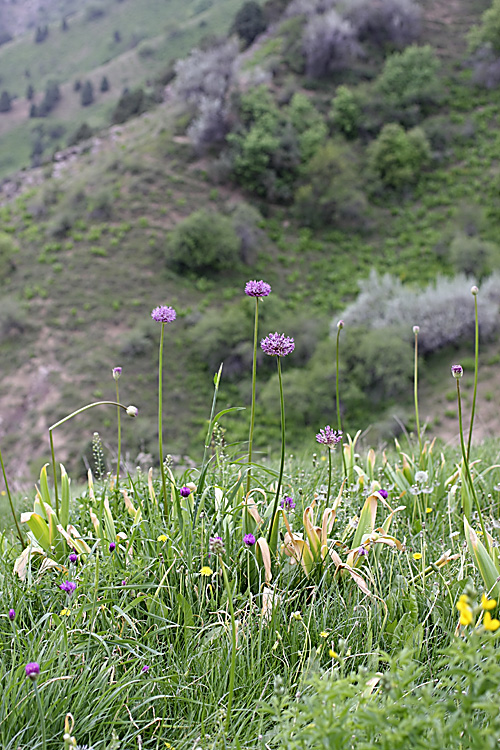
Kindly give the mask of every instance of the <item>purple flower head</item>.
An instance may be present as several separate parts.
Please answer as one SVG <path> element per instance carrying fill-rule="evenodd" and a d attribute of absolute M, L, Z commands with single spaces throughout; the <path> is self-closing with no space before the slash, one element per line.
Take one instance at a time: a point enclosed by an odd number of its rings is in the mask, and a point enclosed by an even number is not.
<path fill-rule="evenodd" d="M 261 297 L 265 297 L 269 295 L 271 291 L 271 286 L 267 283 L 262 280 L 258 281 L 252 280 L 248 281 L 245 287 L 245 294 L 249 296 L 260 298 Z"/>
<path fill-rule="evenodd" d="M 365 547 L 361 546 L 360 546 L 357 551 L 359 556 L 368 556 L 369 552 L 368 551 Z"/>
<path fill-rule="evenodd" d="M 36 681 L 40 673 L 40 666 L 37 662 L 32 662 L 27 664 L 25 668 L 26 676 L 33 681 Z"/>
<path fill-rule="evenodd" d="M 8 615 L 9 619 L 12 623 L 15 620 L 16 614 L 15 610 L 12 607 L 10 610 L 9 608 Z"/>
<path fill-rule="evenodd" d="M 172 307 L 168 306 L 158 306 L 152 311 L 151 316 L 155 321 L 163 323 L 168 323 L 173 322 L 176 318 L 176 311 Z"/>
<path fill-rule="evenodd" d="M 333 430 L 328 424 L 324 429 L 320 429 L 319 433 L 315 435 L 318 443 L 323 444 L 333 449 L 341 440 L 342 432 Z"/>
<path fill-rule="evenodd" d="M 248 547 L 255 545 L 256 541 L 256 539 L 254 535 L 250 533 L 245 535 L 244 534 L 243 541 L 244 545 Z"/>
<path fill-rule="evenodd" d="M 453 365 L 451 366 L 451 370 L 452 376 L 456 379 L 460 379 L 463 375 L 463 369 L 461 365 Z"/>
<path fill-rule="evenodd" d="M 384 489 L 381 489 L 377 491 L 381 496 L 382 498 L 387 499 L 388 495 L 388 491 Z"/>
<path fill-rule="evenodd" d="M 189 487 L 185 486 L 183 486 L 179 491 L 180 495 L 185 498 L 187 497 L 191 494 L 191 490 Z"/>
<path fill-rule="evenodd" d="M 280 501 L 280 506 L 282 509 L 291 511 L 295 508 L 296 504 L 292 497 L 288 496 L 287 496 Z"/>
<path fill-rule="evenodd" d="M 127 584 L 127 580 L 125 579 L 121 581 L 121 585 L 124 586 Z"/>
<path fill-rule="evenodd" d="M 261 340 L 261 348 L 267 355 L 283 357 L 293 352 L 295 345 L 293 338 L 285 336 L 285 334 L 280 334 L 276 333 L 271 333 L 265 338 Z"/>
<path fill-rule="evenodd" d="M 142 668 L 141 672 L 144 673 L 148 672 L 150 667 L 148 666 L 150 665 L 146 665 Z"/>
<path fill-rule="evenodd" d="M 225 554 L 225 549 L 224 544 L 221 536 L 209 537 L 209 550 L 211 554 Z"/>
<path fill-rule="evenodd" d="M 116 543 L 112 542 L 109 545 L 109 552 L 114 552 L 114 551 L 116 548 Z"/>
<path fill-rule="evenodd" d="M 70 595 L 76 590 L 77 585 L 75 582 L 69 581 L 65 581 L 64 583 L 60 584 L 59 588 L 63 591 L 64 591 Z"/>
<path fill-rule="evenodd" d="M 78 555 L 74 552 L 72 552 L 69 556 L 69 561 L 72 563 L 76 563 L 78 559 Z"/>
<path fill-rule="evenodd" d="M 112 375 L 115 380 L 118 380 L 120 377 L 122 372 L 122 368 L 120 367 L 114 367 L 112 371 Z"/>

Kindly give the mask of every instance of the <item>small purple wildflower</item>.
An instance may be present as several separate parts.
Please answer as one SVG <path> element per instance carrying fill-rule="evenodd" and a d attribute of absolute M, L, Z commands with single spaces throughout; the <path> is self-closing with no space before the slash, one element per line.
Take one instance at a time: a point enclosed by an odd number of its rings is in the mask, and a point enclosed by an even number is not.
<path fill-rule="evenodd" d="M 151 316 L 155 321 L 163 323 L 168 323 L 173 322 L 176 318 L 176 311 L 170 306 L 158 306 L 152 311 Z"/>
<path fill-rule="evenodd" d="M 287 496 L 280 501 L 280 506 L 282 509 L 291 511 L 295 508 L 296 504 L 292 497 L 288 496 Z"/>
<path fill-rule="evenodd" d="M 114 552 L 114 551 L 116 548 L 116 543 L 112 542 L 109 545 L 109 552 Z"/>
<path fill-rule="evenodd" d="M 285 334 L 280 334 L 276 333 L 270 333 L 268 336 L 261 340 L 261 348 L 267 355 L 283 357 L 293 352 L 295 345 L 293 338 L 285 336 Z"/>
<path fill-rule="evenodd" d="M 187 497 L 191 494 L 191 490 L 189 487 L 185 486 L 183 486 L 179 491 L 180 495 L 185 498 Z"/>
<path fill-rule="evenodd" d="M 76 563 L 78 559 L 78 555 L 74 552 L 72 552 L 69 556 L 69 561 L 72 563 Z"/>
<path fill-rule="evenodd" d="M 389 494 L 387 490 L 383 489 L 378 490 L 378 492 L 381 496 L 382 498 L 387 499 L 388 495 Z"/>
<path fill-rule="evenodd" d="M 244 534 L 243 541 L 244 545 L 248 547 L 255 545 L 256 541 L 256 539 L 254 535 L 250 533 L 245 535 Z"/>
<path fill-rule="evenodd" d="M 114 367 L 112 371 L 112 375 L 115 380 L 117 380 L 120 378 L 122 371 L 122 367 Z"/>
<path fill-rule="evenodd" d="M 245 294 L 249 296 L 261 298 L 269 295 L 271 291 L 271 286 L 267 283 L 262 280 L 258 281 L 252 280 L 248 281 L 245 287 Z"/>
<path fill-rule="evenodd" d="M 224 544 L 221 536 L 209 537 L 209 550 L 211 554 L 225 554 L 225 549 Z"/>
<path fill-rule="evenodd" d="M 127 580 L 125 579 L 121 581 L 121 585 L 124 586 L 127 584 Z"/>
<path fill-rule="evenodd" d="M 74 582 L 70 581 L 66 581 L 58 586 L 63 591 L 64 591 L 70 595 L 71 594 L 76 590 L 77 584 Z"/>
<path fill-rule="evenodd" d="M 318 443 L 323 444 L 333 449 L 341 440 L 342 432 L 333 430 L 328 424 L 324 429 L 320 429 L 319 433 L 315 435 Z"/>
<path fill-rule="evenodd" d="M 148 672 L 150 667 L 148 666 L 150 665 L 146 665 L 142 667 L 141 672 L 144 673 Z"/>
<path fill-rule="evenodd" d="M 368 551 L 365 547 L 361 546 L 360 546 L 357 551 L 359 556 L 368 556 L 369 552 Z"/>
<path fill-rule="evenodd" d="M 12 623 L 15 620 L 16 614 L 15 610 L 12 607 L 10 610 L 9 608 L 8 615 L 9 619 Z"/>
<path fill-rule="evenodd" d="M 25 668 L 26 676 L 33 681 L 36 681 L 40 673 L 40 665 L 36 662 L 32 662 L 27 664 Z"/>
<path fill-rule="evenodd" d="M 452 376 L 456 379 L 460 379 L 463 375 L 463 370 L 462 366 L 458 364 L 459 365 L 453 365 L 451 366 L 451 370 Z"/>

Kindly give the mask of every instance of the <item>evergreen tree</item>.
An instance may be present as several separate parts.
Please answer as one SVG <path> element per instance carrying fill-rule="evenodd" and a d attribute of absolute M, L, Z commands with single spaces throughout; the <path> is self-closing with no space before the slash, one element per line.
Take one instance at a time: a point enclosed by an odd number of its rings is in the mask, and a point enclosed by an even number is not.
<path fill-rule="evenodd" d="M 81 106 L 88 106 L 92 104 L 94 100 L 94 95 L 92 82 L 88 79 L 83 85 L 81 91 Z"/>
<path fill-rule="evenodd" d="M 32 84 L 29 84 L 26 90 L 26 99 L 30 101 L 32 101 L 34 97 L 34 92 L 35 94 L 34 88 Z"/>
<path fill-rule="evenodd" d="M 102 92 L 106 92 L 108 91 L 110 87 L 108 78 L 104 75 L 101 80 L 100 87 L 100 91 Z"/>
<path fill-rule="evenodd" d="M 247 47 L 253 42 L 255 38 L 265 30 L 267 25 L 265 19 L 263 11 L 259 3 L 254 0 L 247 0 L 240 9 L 235 17 L 230 31 L 237 34 L 245 43 Z"/>
<path fill-rule="evenodd" d="M 8 92 L 5 89 L 0 96 L 0 113 L 4 113 L 10 111 L 12 107 L 11 104 L 11 98 Z"/>

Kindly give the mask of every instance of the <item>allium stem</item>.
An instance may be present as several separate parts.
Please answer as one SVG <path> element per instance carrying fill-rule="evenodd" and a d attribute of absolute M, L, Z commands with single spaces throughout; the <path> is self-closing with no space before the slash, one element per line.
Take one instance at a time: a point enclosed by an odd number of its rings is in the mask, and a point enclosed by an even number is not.
<path fill-rule="evenodd" d="M 118 452 L 117 461 L 116 484 L 116 488 L 118 491 L 119 485 L 120 470 L 121 454 L 121 416 L 120 407 L 117 407 L 117 418 L 118 440 Z M 116 400 L 119 404 L 119 391 L 118 380 L 115 380 L 116 388 Z"/>
<path fill-rule="evenodd" d="M 13 503 L 7 478 L 2 455 L 0 450 L 0 463 L 4 480 L 5 486 L 10 507 L 16 528 L 19 539 L 23 548 L 26 546 L 18 523 Z"/>
<path fill-rule="evenodd" d="M 253 353 L 252 376 L 252 388 L 251 409 L 249 435 L 248 448 L 248 466 L 247 471 L 246 494 L 248 494 L 250 490 L 253 438 L 255 415 L 256 381 L 257 343 L 258 345 L 258 309 L 259 297 L 255 298 L 256 305 L 255 309 L 254 330 L 254 344 Z"/>
<path fill-rule="evenodd" d="M 475 317 L 475 359 L 474 382 L 473 397 L 472 402 L 467 449 L 467 462 L 469 459 L 472 439 L 474 418 L 475 418 L 475 412 L 477 391 L 478 373 L 479 336 L 478 316 L 477 295 L 474 293 Z"/>
<path fill-rule="evenodd" d="M 234 689 L 236 658 L 236 622 L 233 604 L 232 591 L 229 582 L 224 562 L 219 554 L 219 561 L 222 572 L 228 599 L 228 605 L 231 621 L 231 659 L 229 677 L 228 699 L 226 715 L 225 732 L 229 732 Z"/>
<path fill-rule="evenodd" d="M 422 442 L 419 419 L 418 396 L 418 330 L 414 330 L 415 343 L 414 358 L 414 393 L 415 415 L 417 433 L 419 445 L 419 451 L 420 461 L 422 458 Z"/>
<path fill-rule="evenodd" d="M 279 475 L 273 509 L 270 520 L 270 524 L 268 538 L 268 542 L 272 552 L 274 552 L 277 544 L 277 540 L 272 539 L 275 518 L 278 508 L 278 504 L 284 470 L 285 454 L 285 414 L 283 389 L 281 367 L 281 357 L 277 355 L 278 381 L 279 379 L 280 399 L 281 427 L 281 455 Z"/>
<path fill-rule="evenodd" d="M 486 533 L 480 505 L 477 497 L 470 472 L 469 463 L 466 451 L 463 434 L 462 413 L 461 404 L 460 381 L 459 379 L 456 380 L 457 388 L 457 395 L 460 439 L 462 452 L 463 462 L 467 480 L 469 484 L 476 506 L 483 534 L 484 544 L 489 554 L 490 552 L 490 547 Z"/>
<path fill-rule="evenodd" d="M 169 513 L 167 497 L 166 480 L 164 466 L 162 432 L 162 368 L 163 354 L 164 332 L 165 323 L 162 322 L 160 341 L 159 356 L 158 394 L 158 416 L 159 448 L 159 456 L 162 484 L 164 503 L 164 507 L 165 515 L 167 519 Z"/>
<path fill-rule="evenodd" d="M 33 684 L 33 685 L 38 707 L 42 736 L 42 750 L 46 750 L 47 746 L 46 741 L 46 730 L 45 726 L 44 713 L 41 699 L 36 680 Z"/>
<path fill-rule="evenodd" d="M 332 449 L 328 447 L 328 458 L 329 464 L 328 481 L 327 496 L 326 500 L 327 504 L 328 504 L 331 492 L 332 469 Z"/>
<path fill-rule="evenodd" d="M 337 428 L 341 435 L 341 452 L 344 472 L 344 476 L 347 476 L 347 470 L 345 456 L 343 448 L 343 434 L 340 408 L 339 385 L 339 353 L 340 333 L 344 325 L 337 325 L 336 352 L 336 399 L 337 421 Z M 330 472 L 330 483 L 331 481 L 331 470 Z M 330 456 L 330 463 L 331 461 L 331 454 Z"/>

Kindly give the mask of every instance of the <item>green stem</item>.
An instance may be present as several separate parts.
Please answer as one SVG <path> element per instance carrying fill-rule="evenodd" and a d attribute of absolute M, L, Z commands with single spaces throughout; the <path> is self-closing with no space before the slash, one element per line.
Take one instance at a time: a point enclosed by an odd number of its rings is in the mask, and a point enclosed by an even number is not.
<path fill-rule="evenodd" d="M 268 538 L 271 549 L 273 551 L 271 542 L 271 538 L 273 531 L 275 517 L 277 513 L 283 475 L 284 471 L 285 453 L 285 417 L 284 400 L 280 357 L 278 355 L 277 362 L 280 396 L 281 429 L 281 455 L 279 476 L 270 524 Z"/>
<path fill-rule="evenodd" d="M 117 401 L 100 401 L 88 404 L 71 413 L 48 428 L 49 432 L 53 473 L 54 488 L 55 496 L 56 516 L 59 512 L 59 502 L 56 470 L 55 455 L 52 432 L 56 428 L 60 426 L 72 418 L 87 410 L 96 406 L 105 405 L 114 405 L 127 411 L 127 407 Z"/>
<path fill-rule="evenodd" d="M 467 479 L 475 502 L 479 517 L 485 546 L 489 554 L 490 552 L 490 547 L 486 533 L 480 505 L 477 497 L 470 472 L 468 458 L 466 452 L 465 444 L 463 435 L 462 414 L 461 404 L 460 383 L 459 379 L 457 377 L 457 398 L 458 404 L 459 426 L 460 438 L 462 453 L 464 467 Z"/>
<path fill-rule="evenodd" d="M 236 623 L 231 590 L 224 563 L 220 557 L 219 558 L 228 599 L 228 604 L 231 620 L 231 660 L 229 678 L 228 700 L 226 716 L 225 732 L 227 734 L 229 730 L 234 690 L 236 658 Z"/>
<path fill-rule="evenodd" d="M 47 746 L 46 741 L 46 733 L 44 715 L 42 703 L 37 684 L 35 681 L 33 684 L 39 712 L 40 720 L 42 735 L 42 750 L 46 750 Z"/>
<path fill-rule="evenodd" d="M 415 341 L 414 368 L 414 394 L 415 412 L 416 426 L 419 446 L 420 462 L 422 459 L 422 444 L 420 426 L 419 420 L 418 397 L 418 331 L 414 331 Z"/>
<path fill-rule="evenodd" d="M 343 434 L 340 408 L 339 387 L 339 350 L 340 332 L 344 326 L 338 324 L 337 328 L 336 351 L 336 399 L 337 421 L 337 428 L 340 433 L 341 439 L 341 452 L 344 472 L 344 476 L 347 476 L 346 460 L 343 448 Z"/>
<path fill-rule="evenodd" d="M 5 485 L 8 498 L 12 514 L 17 531 L 18 536 L 20 541 L 23 548 L 26 546 L 17 520 L 8 482 L 5 469 L 2 454 L 0 450 L 0 463 L 4 480 Z"/>
<path fill-rule="evenodd" d="M 159 357 L 158 395 L 158 420 L 159 442 L 159 455 L 162 484 L 164 503 L 164 507 L 165 515 L 167 519 L 169 513 L 167 497 L 166 482 L 164 467 L 162 432 L 162 364 L 163 356 L 164 328 L 165 324 L 162 323 L 160 342 Z"/>
<path fill-rule="evenodd" d="M 329 467 L 328 482 L 327 496 L 326 500 L 327 504 L 328 504 L 330 497 L 331 490 L 332 468 L 332 449 L 329 447 L 327 448 L 328 452 Z"/>
<path fill-rule="evenodd" d="M 118 491 L 119 485 L 120 470 L 121 456 L 121 414 L 120 409 L 121 408 L 117 407 L 117 417 L 118 439 L 118 452 L 117 463 L 116 484 L 116 488 Z M 116 380 L 116 401 L 119 402 L 119 391 L 118 380 Z"/>
<path fill-rule="evenodd" d="M 475 413 L 478 377 L 478 364 L 479 342 L 478 314 L 477 299 L 477 295 L 474 295 L 475 311 L 475 360 L 474 383 L 473 396 L 469 429 L 468 443 L 467 448 L 467 460 L 469 460 L 471 445 Z"/>
<path fill-rule="evenodd" d="M 257 296 L 254 301 L 256 301 L 254 327 L 254 341 L 253 354 L 252 377 L 252 389 L 251 410 L 249 434 L 248 449 L 248 466 L 247 471 L 246 494 L 247 496 L 250 490 L 252 453 L 255 412 L 256 386 L 256 372 L 257 352 L 258 330 L 258 307 L 259 299 Z"/>

